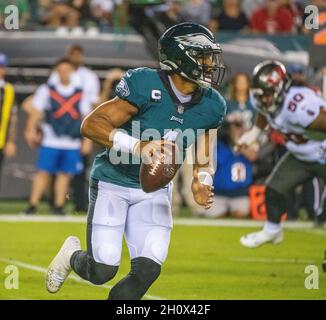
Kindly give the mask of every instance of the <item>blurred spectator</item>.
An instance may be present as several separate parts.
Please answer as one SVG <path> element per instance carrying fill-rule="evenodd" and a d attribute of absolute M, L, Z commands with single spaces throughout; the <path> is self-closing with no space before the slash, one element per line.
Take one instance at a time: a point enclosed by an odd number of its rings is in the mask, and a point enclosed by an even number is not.
<path fill-rule="evenodd" d="M 281 4 L 283 0 L 265 0 L 264 6 L 256 10 L 253 14 L 251 18 L 251 27 L 254 32 L 261 33 L 273 34 L 280 33 L 293 33 L 294 29 L 294 22 L 293 17 L 290 11 Z"/>
<path fill-rule="evenodd" d="M 216 158 L 217 170 L 214 177 L 214 191 L 215 195 L 213 204 L 211 208 L 205 212 L 206 217 L 219 218 L 228 215 L 238 218 L 244 218 L 249 216 L 250 212 L 250 206 L 248 193 L 248 189 L 253 181 L 253 177 L 252 162 L 256 160 L 257 156 L 257 151 L 252 147 L 248 147 L 242 148 L 236 152 L 234 150 L 235 143 L 238 139 L 246 130 L 241 116 L 230 121 L 227 121 L 224 132 L 217 141 L 216 152 Z"/>
<path fill-rule="evenodd" d="M 217 30 L 226 31 L 238 31 L 246 29 L 248 26 L 248 20 L 245 14 L 241 9 L 240 4 L 240 0 L 223 0 L 223 9 L 215 18 L 211 19 L 210 24 L 210 30 L 215 33 Z"/>
<path fill-rule="evenodd" d="M 57 28 L 60 27 L 75 27 L 79 25 L 81 13 L 79 12 L 79 8 L 73 5 L 74 0 L 53 0 L 48 10 L 42 18 L 42 23 L 48 26 Z"/>
<path fill-rule="evenodd" d="M 251 17 L 256 10 L 264 5 L 265 0 L 242 0 L 241 3 L 242 10 L 248 18 Z"/>
<path fill-rule="evenodd" d="M 112 25 L 113 23 L 113 11 L 116 3 L 117 4 L 121 4 L 123 0 L 90 0 L 90 5 L 92 16 L 99 21 L 100 24 L 105 25 Z"/>
<path fill-rule="evenodd" d="M 297 0 L 282 0 L 282 3 L 284 7 L 288 9 L 291 13 L 294 24 L 294 30 L 300 34 L 303 30 L 304 9 L 304 3 L 301 2 L 303 1 Z"/>
<path fill-rule="evenodd" d="M 98 77 L 96 73 L 89 68 L 85 66 L 85 53 L 84 48 L 77 44 L 73 44 L 67 48 L 66 53 L 66 57 L 75 65 L 77 73 L 81 80 L 83 88 L 84 93 L 87 97 L 87 98 L 93 106 L 97 105 L 99 102 L 100 86 L 100 82 Z"/>
<path fill-rule="evenodd" d="M 75 66 L 68 59 L 62 59 L 56 63 L 53 72 L 58 75 L 49 79 L 47 83 L 40 86 L 34 95 L 31 102 L 32 106 L 29 113 L 25 133 L 25 137 L 27 142 L 30 147 L 36 147 L 40 146 L 37 164 L 37 172 L 33 179 L 33 183 L 29 201 L 29 207 L 23 212 L 27 214 L 32 214 L 36 213 L 38 204 L 51 181 L 51 177 L 55 174 L 54 189 L 54 202 L 53 213 L 58 214 L 64 214 L 64 206 L 69 187 L 71 177 L 77 173 L 82 169 L 81 153 L 80 149 L 84 148 L 88 149 L 89 140 L 82 140 L 80 133 L 80 125 L 83 117 L 91 111 L 90 103 L 85 97 L 82 90 L 81 81 L 75 71 Z"/>
<path fill-rule="evenodd" d="M 111 99 L 114 97 L 114 89 L 115 87 L 121 79 L 125 72 L 122 69 L 118 68 L 114 68 L 107 72 L 106 78 L 103 83 L 102 89 L 100 97 L 101 103 L 102 103 Z"/>
<path fill-rule="evenodd" d="M 182 1 L 180 0 L 170 0 L 168 1 L 167 2 L 167 9 L 164 14 L 164 15 L 161 16 L 162 21 L 166 28 L 169 28 L 176 24 L 186 21 L 186 19 L 183 14 L 183 8 Z"/>
<path fill-rule="evenodd" d="M 9 158 L 15 156 L 16 152 L 16 143 L 17 117 L 17 109 L 15 105 L 15 94 L 13 85 L 5 81 L 6 71 L 8 64 L 8 59 L 6 55 L 0 52 L 0 179 L 1 177 L 1 168 L 4 157 Z"/>
<path fill-rule="evenodd" d="M 85 66 L 85 56 L 84 49 L 78 45 L 71 45 L 67 50 L 66 56 L 74 65 L 76 69 L 76 72 L 81 80 L 83 94 L 86 99 L 91 105 L 93 107 L 97 106 L 100 101 L 100 82 L 96 73 Z M 90 162 L 89 156 L 90 156 L 92 149 L 92 143 L 88 142 L 82 149 L 82 155 L 83 169 L 77 174 L 74 177 L 71 184 L 73 192 L 72 193 L 73 195 L 72 199 L 75 207 L 75 211 L 80 212 L 87 210 L 87 195 L 88 191 L 87 184 L 87 172 Z"/>
<path fill-rule="evenodd" d="M 83 24 L 87 22 L 87 20 L 91 19 L 91 14 L 89 0 L 70 0 L 70 6 L 79 12 L 79 16 L 80 24 Z"/>
<path fill-rule="evenodd" d="M 288 64 L 287 70 L 292 79 L 292 85 L 296 85 L 298 84 L 303 85 L 301 84 L 306 84 L 306 68 L 302 65 L 294 63 L 289 65 Z"/>
<path fill-rule="evenodd" d="M 186 21 L 186 20 L 183 14 L 183 4 L 182 0 L 167 0 L 165 4 L 150 7 L 146 8 L 146 12 L 147 16 L 151 18 L 154 22 L 157 29 L 157 34 L 163 34 L 165 30 L 171 27 L 176 24 Z"/>
<path fill-rule="evenodd" d="M 230 81 L 228 86 L 226 98 L 227 102 L 227 119 L 232 122 L 232 118 L 237 117 L 241 115 L 246 129 L 250 129 L 252 127 L 254 120 L 255 110 L 252 105 L 250 101 L 249 93 L 250 85 L 250 77 L 245 73 L 236 73 Z"/>
<path fill-rule="evenodd" d="M 13 5 L 17 6 L 19 14 L 19 28 L 21 28 L 25 26 L 28 21 L 30 17 L 28 1 L 26 0 L 1 0 L 0 3 L 0 28 L 3 26 L 5 17 L 4 11 L 5 13 L 5 8 L 9 5 Z"/>
<path fill-rule="evenodd" d="M 207 0 L 189 0 L 184 3 L 184 4 L 182 13 L 185 19 L 185 21 L 189 21 L 201 24 L 205 26 L 208 26 L 210 21 L 211 15 L 211 6 L 209 1 Z"/>
<path fill-rule="evenodd" d="M 120 1 L 116 1 L 114 12 L 113 22 L 113 26 L 115 30 L 124 32 L 129 30 L 129 21 L 128 10 L 129 2 L 125 0 L 118 0 Z"/>

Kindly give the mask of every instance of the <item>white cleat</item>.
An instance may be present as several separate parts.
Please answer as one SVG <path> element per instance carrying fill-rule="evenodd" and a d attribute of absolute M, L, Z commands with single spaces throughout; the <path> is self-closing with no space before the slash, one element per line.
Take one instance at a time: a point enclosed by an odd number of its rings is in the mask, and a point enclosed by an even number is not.
<path fill-rule="evenodd" d="M 70 259 L 72 255 L 75 251 L 81 250 L 81 246 L 80 241 L 77 237 L 73 236 L 69 236 L 65 241 L 62 246 L 58 253 L 49 265 L 46 276 L 46 287 L 49 293 L 54 293 L 58 292 L 71 271 Z"/>
<path fill-rule="evenodd" d="M 255 248 L 267 243 L 278 244 L 282 242 L 283 240 L 283 232 L 282 230 L 274 234 L 272 234 L 266 233 L 263 229 L 262 231 L 251 233 L 240 238 L 240 243 L 244 246 L 248 248 Z"/>

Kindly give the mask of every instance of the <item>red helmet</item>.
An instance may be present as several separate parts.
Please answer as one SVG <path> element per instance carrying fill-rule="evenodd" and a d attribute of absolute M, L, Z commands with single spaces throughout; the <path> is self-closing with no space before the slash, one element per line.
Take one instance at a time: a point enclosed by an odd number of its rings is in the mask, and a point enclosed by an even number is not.
<path fill-rule="evenodd" d="M 285 66 L 281 63 L 277 61 L 264 61 L 256 66 L 253 72 L 251 90 L 250 88 L 251 97 L 254 101 L 255 107 L 260 111 L 275 116 L 280 109 L 284 100 L 286 93 L 291 85 L 291 79 L 286 70 Z"/>

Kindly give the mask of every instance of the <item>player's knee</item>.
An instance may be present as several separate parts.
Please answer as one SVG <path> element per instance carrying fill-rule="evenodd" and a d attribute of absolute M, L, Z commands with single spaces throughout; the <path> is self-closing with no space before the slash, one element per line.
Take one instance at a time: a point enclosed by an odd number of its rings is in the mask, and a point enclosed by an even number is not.
<path fill-rule="evenodd" d="M 89 273 L 90 277 L 89 278 L 90 282 L 97 285 L 101 285 L 113 279 L 117 272 L 119 267 L 117 266 L 107 265 L 100 263 L 96 262 L 93 258 L 90 262 L 90 268 Z"/>
<path fill-rule="evenodd" d="M 148 234 L 145 240 L 143 249 L 142 250 L 142 255 L 153 260 L 159 264 L 162 265 L 165 261 L 167 257 L 169 244 L 169 235 L 167 234 L 162 235 L 157 233 L 156 230 L 154 230 Z"/>
<path fill-rule="evenodd" d="M 136 257 L 138 258 L 134 258 L 131 262 L 131 269 L 130 274 L 134 275 L 138 278 L 139 282 L 143 283 L 146 287 L 148 287 L 159 277 L 161 270 L 161 265 L 153 260 L 149 258 L 143 257 Z"/>
<path fill-rule="evenodd" d="M 105 243 L 95 248 L 94 252 L 93 252 L 95 260 L 99 263 L 101 263 L 107 265 L 119 265 L 121 257 L 121 249 L 114 245 Z"/>
<path fill-rule="evenodd" d="M 161 265 L 164 263 L 167 257 L 168 251 L 168 245 L 157 241 L 158 242 L 153 242 L 151 245 L 151 253 L 149 257 L 150 258 L 155 261 Z"/>

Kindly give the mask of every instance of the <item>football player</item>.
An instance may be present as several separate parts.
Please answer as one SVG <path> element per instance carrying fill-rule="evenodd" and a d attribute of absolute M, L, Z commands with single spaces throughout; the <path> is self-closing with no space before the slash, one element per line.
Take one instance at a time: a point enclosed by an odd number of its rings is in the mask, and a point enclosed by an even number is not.
<path fill-rule="evenodd" d="M 207 154 L 209 130 L 216 130 L 221 124 L 226 112 L 225 101 L 215 89 L 222 81 L 225 70 L 221 55 L 221 48 L 215 41 L 213 34 L 203 26 L 193 23 L 182 23 L 172 27 L 163 34 L 159 41 L 160 70 L 141 68 L 128 71 L 116 88 L 116 97 L 100 106 L 84 120 L 81 130 L 83 135 L 92 140 L 107 147 L 106 151 L 96 157 L 92 169 L 90 183 L 90 198 L 87 228 L 87 251 L 81 251 L 79 239 L 75 237 L 68 237 L 50 265 L 47 273 L 46 284 L 48 291 L 54 293 L 60 289 L 71 269 L 84 279 L 98 285 L 111 280 L 117 273 L 120 262 L 123 236 L 125 237 L 131 260 L 131 269 L 128 275 L 116 284 L 110 291 L 109 299 L 141 299 L 160 274 L 162 265 L 167 256 L 172 226 L 171 203 L 172 184 L 155 192 L 145 193 L 141 188 L 139 180 L 140 164 L 115 164 L 110 155 L 115 150 L 133 159 L 141 157 L 147 159 L 156 150 L 161 148 L 161 137 L 151 141 L 147 138 L 140 141 L 140 135 L 149 129 L 154 129 L 163 137 L 167 129 L 174 130 L 205 130 L 204 138 L 182 139 L 181 144 L 182 151 L 193 144 Z M 212 176 L 214 172 L 209 161 L 200 164 L 197 158 L 194 165 L 194 174 L 192 188 L 195 201 L 208 209 L 212 202 Z M 131 130 L 137 121 L 141 123 L 136 134 Z"/>
<path fill-rule="evenodd" d="M 285 195 L 295 187 L 314 177 L 319 177 L 326 182 L 326 102 L 309 87 L 291 86 L 291 79 L 286 70 L 284 65 L 276 61 L 266 61 L 257 65 L 253 72 L 252 86 L 250 92 L 253 103 L 258 112 L 256 123 L 251 130 L 243 135 L 238 142 L 238 147 L 245 145 L 250 145 L 256 141 L 260 133 L 269 125 L 284 136 L 288 152 L 283 156 L 266 181 L 266 189 L 265 200 L 267 212 L 267 220 L 262 231 L 254 233 L 241 237 L 240 242 L 245 247 L 254 248 L 267 243 L 277 244 L 283 241 L 283 234 L 280 222 L 281 216 L 285 211 Z"/>

